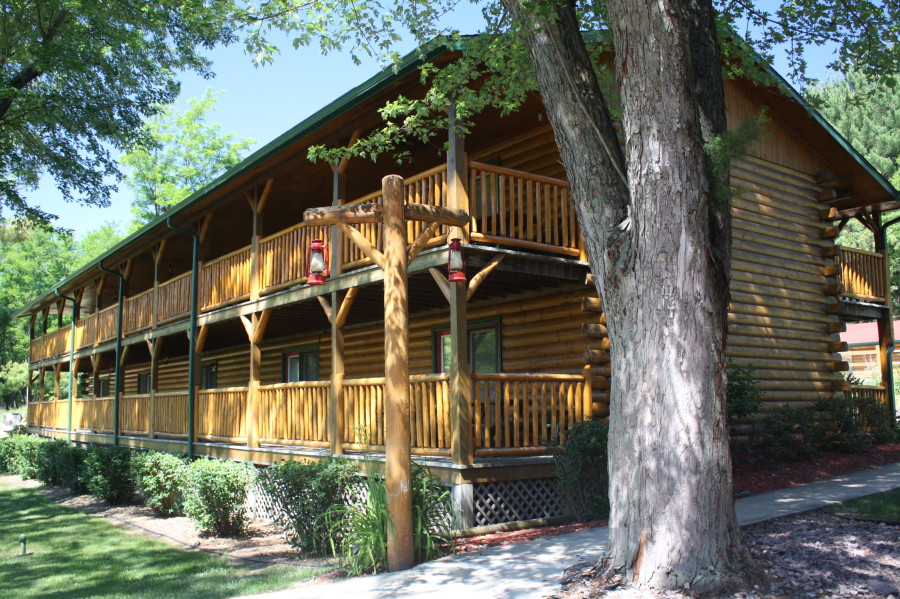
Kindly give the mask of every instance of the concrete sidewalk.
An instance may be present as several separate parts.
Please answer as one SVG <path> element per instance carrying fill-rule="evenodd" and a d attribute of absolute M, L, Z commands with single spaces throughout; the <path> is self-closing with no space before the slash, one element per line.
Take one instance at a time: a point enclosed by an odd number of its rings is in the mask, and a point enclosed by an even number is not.
<path fill-rule="evenodd" d="M 597 561 L 606 545 L 608 530 L 604 527 L 595 529 L 455 555 L 419 565 L 407 571 L 348 579 L 340 582 L 308 586 L 248 597 L 242 599 L 330 599 L 437 598 L 474 599 L 538 599 L 559 590 L 562 573 L 569 566 L 582 561 Z M 744 525 L 806 511 L 848 499 L 900 488 L 900 463 L 737 500 L 736 506 L 739 522 Z"/>

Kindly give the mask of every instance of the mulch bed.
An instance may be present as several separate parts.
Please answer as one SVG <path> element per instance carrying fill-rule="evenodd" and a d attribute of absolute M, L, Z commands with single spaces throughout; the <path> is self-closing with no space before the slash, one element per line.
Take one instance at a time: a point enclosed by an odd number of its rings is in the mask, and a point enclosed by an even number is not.
<path fill-rule="evenodd" d="M 733 470 L 735 497 L 742 497 L 804 484 L 853 472 L 900 462 L 900 444 L 880 445 L 867 451 L 852 454 L 829 451 L 815 458 L 802 461 L 786 462 L 774 465 L 758 463 L 753 464 L 743 463 L 736 464 Z M 456 552 L 464 552 L 527 541 L 542 537 L 559 535 L 607 525 L 607 520 L 496 533 L 458 539 L 456 543 Z"/>

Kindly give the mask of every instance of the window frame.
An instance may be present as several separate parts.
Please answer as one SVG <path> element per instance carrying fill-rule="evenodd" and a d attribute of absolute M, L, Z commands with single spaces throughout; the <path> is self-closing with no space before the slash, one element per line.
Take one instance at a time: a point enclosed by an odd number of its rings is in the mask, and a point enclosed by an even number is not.
<path fill-rule="evenodd" d="M 468 348 L 469 355 L 467 361 L 470 368 L 475 373 L 472 334 L 481 331 L 494 329 L 497 341 L 496 362 L 496 368 L 493 372 L 499 373 L 503 372 L 503 334 L 501 317 L 493 317 L 472 320 L 467 322 L 466 331 L 469 343 Z M 432 367 L 432 373 L 443 373 L 443 353 L 442 338 L 450 334 L 451 329 L 445 325 L 433 326 L 431 332 Z"/>
<path fill-rule="evenodd" d="M 287 349 L 282 352 L 282 375 L 281 379 L 283 383 L 317 381 L 321 375 L 321 365 L 320 348 L 318 344 L 308 344 Z M 302 365 L 302 360 L 300 360 L 300 368 L 298 368 L 298 381 L 293 381 L 289 380 L 290 371 L 289 364 L 290 358 L 296 356 L 299 360 L 302 355 L 311 355 L 314 359 L 315 372 L 311 378 L 303 378 Z"/>
<path fill-rule="evenodd" d="M 208 390 L 218 388 L 218 360 L 209 360 L 211 361 L 201 362 L 199 386 L 201 390 Z M 210 374 L 214 380 L 210 386 Z"/>
<path fill-rule="evenodd" d="M 136 394 L 141 395 L 149 395 L 152 389 L 152 375 L 150 370 L 143 370 L 138 372 L 137 371 L 136 384 Z M 143 389 L 142 382 L 146 386 L 146 390 Z"/>

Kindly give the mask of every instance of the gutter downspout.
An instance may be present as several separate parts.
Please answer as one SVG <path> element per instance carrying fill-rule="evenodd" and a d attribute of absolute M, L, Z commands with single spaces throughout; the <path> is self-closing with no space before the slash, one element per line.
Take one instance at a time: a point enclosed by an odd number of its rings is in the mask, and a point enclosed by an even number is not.
<path fill-rule="evenodd" d="M 113 447 L 119 447 L 119 413 L 122 382 L 121 361 L 123 329 L 124 287 L 125 282 L 123 274 L 109 269 L 103 266 L 102 258 L 98 263 L 98 267 L 101 272 L 118 277 L 119 281 L 117 319 L 116 352 L 115 377 L 115 387 L 113 417 Z"/>
<path fill-rule="evenodd" d="M 166 219 L 167 226 L 172 230 L 189 235 L 193 238 L 193 252 L 191 286 L 191 296 L 189 342 L 188 405 L 188 459 L 192 461 L 194 457 L 194 442 L 195 402 L 196 398 L 195 383 L 196 337 L 198 305 L 198 264 L 200 239 L 196 232 L 176 226 L 172 222 L 172 215 Z"/>
<path fill-rule="evenodd" d="M 896 339 L 891 335 L 892 340 L 888 346 L 886 358 L 890 367 L 887 369 L 888 379 L 885 383 L 887 388 L 890 412 L 896 416 L 896 410 L 897 406 L 894 394 L 893 365 L 893 353 L 895 349 Z M 881 242 L 889 259 L 887 252 L 888 247 L 887 240 L 887 228 L 900 222 L 900 217 L 896 217 L 887 222 L 882 224 L 879 235 L 882 237 Z M 890 288 L 890 281 L 888 281 L 888 288 Z M 893 328 L 893 322 L 889 325 Z"/>
<path fill-rule="evenodd" d="M 74 392 L 73 379 L 74 349 L 75 351 L 75 320 L 76 302 L 75 298 L 60 294 L 59 288 L 55 288 L 54 292 L 56 296 L 64 300 L 68 300 L 72 302 L 72 318 L 70 336 L 69 367 L 69 382 L 68 405 L 67 428 L 67 442 L 71 444 L 72 422 L 72 412 Z"/>

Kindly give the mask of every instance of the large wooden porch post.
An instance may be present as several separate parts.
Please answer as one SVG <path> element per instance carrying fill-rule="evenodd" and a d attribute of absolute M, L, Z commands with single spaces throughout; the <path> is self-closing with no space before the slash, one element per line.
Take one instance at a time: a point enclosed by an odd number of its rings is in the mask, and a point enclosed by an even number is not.
<path fill-rule="evenodd" d="M 469 295 L 467 286 L 454 284 L 444 287 L 450 307 L 451 351 L 450 385 L 451 453 L 453 465 L 470 464 L 474 462 L 471 427 L 472 423 L 471 385 L 468 360 L 467 305 Z M 448 139 L 449 145 L 447 157 L 448 192 L 448 207 L 468 211 L 467 172 L 464 137 L 459 131 L 454 102 L 448 108 Z M 448 240 L 458 238 L 465 242 L 469 240 L 468 227 L 450 227 Z"/>
<path fill-rule="evenodd" d="M 452 463 L 456 465 L 467 465 L 474 463 L 474 455 L 472 443 L 472 415 L 471 384 L 468 357 L 467 304 L 467 289 L 465 285 L 451 284 L 449 290 L 451 346 L 450 386 L 451 449 Z"/>
<path fill-rule="evenodd" d="M 384 283 L 385 351 L 385 420 L 387 507 L 394 524 L 388 527 L 388 569 L 392 571 L 408 569 L 414 562 L 411 499 L 411 466 L 408 352 L 408 282 L 407 277 L 406 226 L 403 211 L 403 179 L 394 175 L 383 178 L 383 229 L 385 266 Z"/>
<path fill-rule="evenodd" d="M 333 313 L 329 319 L 331 323 L 331 386 L 328 427 L 331 454 L 343 455 L 344 407 L 344 387 L 343 383 L 345 375 L 343 322 L 338 322 L 337 314 Z M 340 276 L 342 263 L 340 233 L 338 225 L 332 225 L 330 229 L 330 267 L 331 276 Z M 341 204 L 345 183 L 343 173 L 349 163 L 346 159 L 333 164 L 333 173 L 332 206 L 337 208 Z M 338 293 L 333 291 L 330 304 L 336 309 L 340 305 Z"/>
<path fill-rule="evenodd" d="M 470 219 L 464 211 L 418 204 L 404 205 L 403 178 L 390 174 L 382 180 L 382 206 L 372 204 L 310 209 L 303 214 L 306 225 L 337 225 L 372 261 L 384 270 L 385 350 L 385 425 L 387 508 L 392 523 L 387 532 L 388 547 L 387 551 L 388 569 L 394 571 L 411 567 L 414 560 L 411 495 L 411 453 L 408 357 L 408 306 L 407 265 L 433 236 L 439 225 L 464 226 Z M 384 252 L 380 252 L 351 224 L 374 223 L 381 221 L 383 228 Z M 407 253 L 407 219 L 431 223 L 419 233 Z M 340 307 L 345 314 L 350 291 Z"/>

